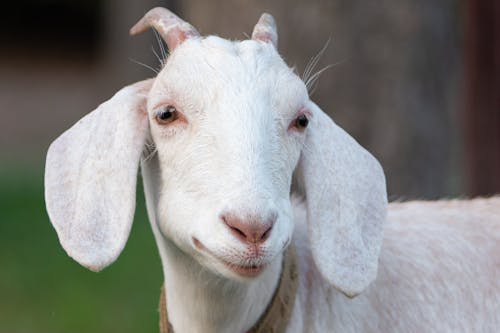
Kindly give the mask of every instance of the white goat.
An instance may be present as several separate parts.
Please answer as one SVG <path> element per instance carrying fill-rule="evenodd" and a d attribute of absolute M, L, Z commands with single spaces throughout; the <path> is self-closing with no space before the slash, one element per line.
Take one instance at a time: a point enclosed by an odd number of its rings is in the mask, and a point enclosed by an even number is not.
<path fill-rule="evenodd" d="M 130 31 L 135 35 L 153 26 L 164 38 L 172 54 L 157 77 L 126 87 L 59 137 L 48 150 L 45 181 L 47 209 L 61 243 L 70 256 L 95 272 L 113 263 L 125 245 L 134 215 L 137 171 L 145 146 L 155 146 L 141 162 L 149 217 L 162 260 L 170 323 L 176 332 L 246 332 L 260 321 L 284 277 L 283 257 L 290 242 L 297 253 L 291 260 L 298 267 L 297 288 L 289 290 L 290 299 L 277 299 L 290 305 L 290 319 L 284 323 L 287 332 L 499 332 L 500 324 L 500 198 L 458 201 L 387 203 L 384 174 L 378 162 L 310 100 L 304 83 L 283 61 L 277 51 L 277 35 L 273 18 L 265 13 L 255 27 L 250 41 L 230 41 L 213 36 L 201 38 L 194 28 L 165 9 L 155 7 Z M 293 191 L 305 194 L 304 203 L 290 198 L 293 174 Z"/>

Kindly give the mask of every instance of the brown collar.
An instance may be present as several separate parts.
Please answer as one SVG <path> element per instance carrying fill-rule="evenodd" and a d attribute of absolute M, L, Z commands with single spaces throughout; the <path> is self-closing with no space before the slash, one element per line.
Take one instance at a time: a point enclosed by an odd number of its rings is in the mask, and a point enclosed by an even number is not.
<path fill-rule="evenodd" d="M 285 331 L 292 313 L 297 291 L 298 283 L 297 259 L 294 247 L 291 244 L 284 254 L 282 266 L 282 271 L 278 287 L 275 292 L 270 303 L 263 314 L 252 328 L 247 333 L 262 333 L 273 332 L 280 333 Z M 172 333 L 174 332 L 171 324 L 168 319 L 167 309 L 166 294 L 164 287 L 162 287 L 161 291 L 159 308 L 160 318 L 160 333 Z"/>

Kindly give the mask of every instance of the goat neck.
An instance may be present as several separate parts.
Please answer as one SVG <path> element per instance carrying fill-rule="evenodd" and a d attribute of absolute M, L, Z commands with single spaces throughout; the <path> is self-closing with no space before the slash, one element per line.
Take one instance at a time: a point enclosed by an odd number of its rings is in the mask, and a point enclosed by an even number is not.
<path fill-rule="evenodd" d="M 263 315 L 277 287 L 281 270 L 281 257 L 273 263 L 262 275 L 247 283 L 236 282 L 216 275 L 199 264 L 189 256 L 185 254 L 173 245 L 171 241 L 165 240 L 167 256 L 164 267 L 165 287 L 168 300 L 167 313 L 171 324 L 175 332 L 247 332 Z"/>
<path fill-rule="evenodd" d="M 163 236 L 157 224 L 155 209 L 158 199 L 158 189 L 161 188 L 157 157 L 141 163 L 148 215 L 161 257 L 165 281 L 165 290 L 168 297 L 168 318 L 176 332 L 211 332 L 224 333 L 245 332 L 255 324 L 264 312 L 271 299 L 279 281 L 281 271 L 282 255 L 278 256 L 261 275 L 245 283 L 234 281 L 220 276 L 200 265 L 196 260 L 179 249 L 174 243 Z"/>

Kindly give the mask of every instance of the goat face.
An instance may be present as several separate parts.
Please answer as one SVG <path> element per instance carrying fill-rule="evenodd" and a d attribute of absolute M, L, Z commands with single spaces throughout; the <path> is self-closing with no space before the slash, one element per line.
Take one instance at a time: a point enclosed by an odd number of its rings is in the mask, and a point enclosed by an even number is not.
<path fill-rule="evenodd" d="M 242 278 L 256 275 L 287 246 L 293 232 L 293 220 L 290 199 L 291 179 L 303 146 L 309 112 L 307 108 L 309 101 L 306 87 L 299 77 L 287 66 L 270 43 L 252 40 L 232 42 L 216 37 L 189 39 L 175 49 L 152 86 L 147 105 L 152 140 L 155 146 L 162 180 L 157 210 L 158 223 L 163 235 L 174 241 L 176 245 L 199 260 L 204 265 L 227 277 Z"/>
<path fill-rule="evenodd" d="M 384 174 L 378 162 L 309 99 L 305 85 L 282 60 L 276 51 L 277 33 L 272 17 L 264 13 L 254 29 L 251 41 L 232 42 L 215 37 L 201 38 L 194 28 L 164 8 L 154 8 L 130 31 L 135 34 L 154 26 L 167 43 L 171 53 L 165 66 L 155 79 L 139 82 L 123 89 L 112 98 L 78 122 L 54 141 L 48 151 L 45 178 L 45 194 L 48 213 L 63 246 L 73 259 L 94 270 L 100 270 L 114 261 L 125 245 L 132 223 L 135 206 L 135 187 L 139 161 L 148 137 L 156 152 L 143 162 L 143 171 L 148 197 L 148 209 L 156 237 L 163 237 L 213 271 L 229 278 L 244 280 L 256 276 L 281 253 L 291 239 L 293 224 L 290 198 L 292 174 L 305 195 L 307 212 L 307 233 L 311 256 L 324 279 L 349 296 L 357 295 L 375 278 L 387 203 Z"/>

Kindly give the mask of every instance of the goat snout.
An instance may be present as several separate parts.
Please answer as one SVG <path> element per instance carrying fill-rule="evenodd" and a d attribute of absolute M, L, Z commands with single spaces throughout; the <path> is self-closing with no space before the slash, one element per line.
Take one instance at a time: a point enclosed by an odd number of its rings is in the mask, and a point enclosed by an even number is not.
<path fill-rule="evenodd" d="M 277 219 L 277 213 L 274 212 L 267 215 L 263 218 L 254 216 L 246 217 L 242 217 L 233 213 L 224 213 L 220 215 L 221 220 L 229 229 L 232 234 L 243 243 L 253 245 L 262 243 L 267 240 Z"/>

